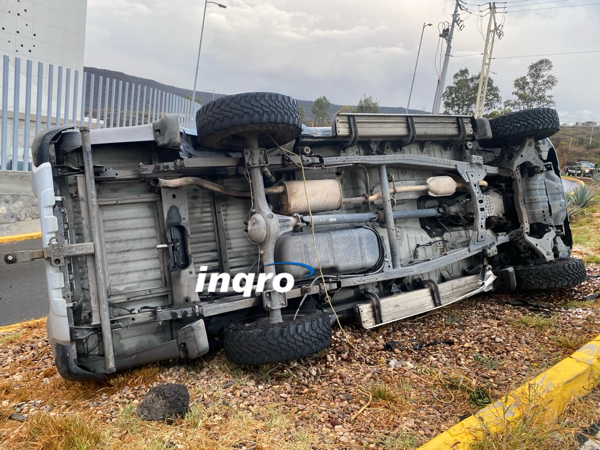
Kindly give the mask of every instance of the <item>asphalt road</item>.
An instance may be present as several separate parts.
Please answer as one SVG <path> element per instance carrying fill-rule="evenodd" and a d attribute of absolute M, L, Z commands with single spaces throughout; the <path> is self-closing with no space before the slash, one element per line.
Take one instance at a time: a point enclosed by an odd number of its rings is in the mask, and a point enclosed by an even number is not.
<path fill-rule="evenodd" d="M 49 310 L 44 260 L 40 260 L 12 265 L 7 265 L 4 261 L 4 254 L 11 251 L 20 250 L 32 250 L 42 248 L 42 240 L 29 240 L 6 244 L 0 244 L 0 326 L 10 325 L 24 320 L 46 316 Z"/>
<path fill-rule="evenodd" d="M 575 181 L 566 179 L 563 178 L 562 180 L 565 193 L 569 193 L 572 192 L 580 187 L 580 184 Z"/>

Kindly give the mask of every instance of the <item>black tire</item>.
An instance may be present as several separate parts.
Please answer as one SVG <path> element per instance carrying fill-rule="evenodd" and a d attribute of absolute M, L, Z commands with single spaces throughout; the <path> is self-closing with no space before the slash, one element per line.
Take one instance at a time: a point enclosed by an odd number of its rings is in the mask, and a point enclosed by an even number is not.
<path fill-rule="evenodd" d="M 293 98 L 281 94 L 258 92 L 260 93 L 244 93 L 220 98 L 206 104 L 197 112 L 196 120 L 199 143 L 206 147 L 218 150 L 243 150 L 247 147 L 244 135 L 249 132 L 258 132 L 258 146 L 268 148 L 275 147 L 274 140 L 279 146 L 287 143 L 299 136 L 302 130 L 302 124 L 297 103 Z"/>
<path fill-rule="evenodd" d="M 500 116 L 489 121 L 493 137 L 489 140 L 483 140 L 479 143 L 484 147 L 494 147 L 499 146 L 505 143 L 514 144 L 520 143 L 524 139 L 528 137 L 532 137 L 537 140 L 548 138 L 560 130 L 560 123 L 558 115 L 555 109 L 549 108 L 536 108 L 532 109 L 519 111 Z"/>
<path fill-rule="evenodd" d="M 280 363 L 312 355 L 328 347 L 332 342 L 331 325 L 328 315 L 320 311 L 303 314 L 301 312 L 294 321 L 293 314 L 284 314 L 282 323 L 270 324 L 268 317 L 257 317 L 246 319 L 231 325 L 226 329 L 224 344 L 226 356 L 230 361 L 239 364 L 256 365 Z"/>
<path fill-rule="evenodd" d="M 582 260 L 575 258 L 567 258 L 552 262 L 540 264 L 524 266 L 515 266 L 514 269 L 518 288 L 522 290 L 535 290 L 565 287 L 579 284 L 585 281 L 587 278 L 585 266 Z"/>

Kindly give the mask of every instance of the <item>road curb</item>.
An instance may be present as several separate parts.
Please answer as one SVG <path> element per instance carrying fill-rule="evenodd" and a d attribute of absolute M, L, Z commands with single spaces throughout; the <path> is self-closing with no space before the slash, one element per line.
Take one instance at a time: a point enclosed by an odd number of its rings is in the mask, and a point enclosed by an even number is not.
<path fill-rule="evenodd" d="M 582 186 L 585 186 L 585 182 L 577 178 L 576 178 L 569 176 L 561 176 L 561 178 L 575 182 L 576 182 Z"/>
<path fill-rule="evenodd" d="M 571 355 L 494 403 L 442 433 L 422 446 L 417 450 L 439 450 L 448 449 L 457 450 L 468 449 L 471 444 L 480 440 L 485 432 L 496 432 L 500 430 L 509 422 L 520 419 L 529 410 L 543 408 L 544 414 L 560 415 L 570 400 L 586 395 L 589 391 L 600 383 L 600 336 L 598 336 Z"/>
<path fill-rule="evenodd" d="M 30 232 L 32 233 L 27 233 L 15 235 L 4 236 L 0 236 L 0 244 L 10 243 L 19 241 L 37 239 L 41 239 L 41 232 Z"/>

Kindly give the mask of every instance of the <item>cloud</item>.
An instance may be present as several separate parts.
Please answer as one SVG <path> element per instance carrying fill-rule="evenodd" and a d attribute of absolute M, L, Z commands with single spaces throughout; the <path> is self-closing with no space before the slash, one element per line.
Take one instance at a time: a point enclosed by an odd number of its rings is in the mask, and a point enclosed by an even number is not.
<path fill-rule="evenodd" d="M 418 2 L 406 0 L 302 0 L 218 0 L 227 4 L 227 10 L 210 3 L 207 10 L 198 81 L 198 89 L 229 93 L 264 90 L 286 93 L 300 99 L 313 99 L 322 94 L 338 104 L 356 104 L 363 94 L 371 95 L 386 106 L 403 106 L 407 101 L 423 23 L 434 23 L 424 31 L 423 42 L 411 105 L 417 108 L 431 109 L 438 76 L 435 62 L 438 43 L 438 23 L 450 20 L 454 3 L 448 0 L 423 0 Z M 204 2 L 152 0 L 89 0 L 85 64 L 124 72 L 183 87 L 192 88 Z M 504 99 L 511 99 L 514 79 L 526 73 L 528 65 L 540 59 L 542 54 L 592 49 L 595 42 L 600 42 L 600 29 L 593 24 L 599 21 L 599 8 L 587 7 L 521 12 L 508 5 L 509 14 L 498 18 L 504 22 L 505 37 L 495 43 L 492 76 Z M 551 57 L 559 83 L 552 93 L 560 111 L 589 111 L 585 117 L 597 115 L 600 99 L 596 74 L 600 72 L 600 58 L 594 53 Z M 487 26 L 487 21 L 461 11 L 465 26 L 463 31 L 456 30 L 446 83 L 460 68 L 467 67 L 471 73 L 478 73 L 481 67 L 483 44 L 482 32 Z M 524 55 L 528 57 L 504 59 L 500 57 Z"/>

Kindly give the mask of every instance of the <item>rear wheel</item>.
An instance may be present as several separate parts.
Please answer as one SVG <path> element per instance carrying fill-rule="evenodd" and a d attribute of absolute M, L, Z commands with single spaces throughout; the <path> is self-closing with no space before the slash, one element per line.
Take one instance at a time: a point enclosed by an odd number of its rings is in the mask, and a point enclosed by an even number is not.
<path fill-rule="evenodd" d="M 283 314 L 283 322 L 273 324 L 269 322 L 269 317 L 261 317 L 247 318 L 226 328 L 224 345 L 227 359 L 238 364 L 259 365 L 285 362 L 314 354 L 328 347 L 331 343 L 332 337 L 330 320 L 328 315 L 320 311 L 304 313 L 300 312 L 294 321 L 293 314 Z"/>
<path fill-rule="evenodd" d="M 523 266 L 514 266 L 515 275 L 518 288 L 524 290 L 534 290 L 566 287 L 579 284 L 585 281 L 587 278 L 585 266 L 582 260 L 575 258 L 566 258 L 547 263 Z"/>
<path fill-rule="evenodd" d="M 556 110 L 549 108 L 536 108 L 532 109 L 519 111 L 500 116 L 489 121 L 492 132 L 492 138 L 489 140 L 483 140 L 479 143 L 485 147 L 496 147 L 502 145 L 503 143 L 516 144 L 528 137 L 532 137 L 537 140 L 548 138 L 560 130 L 560 122 Z"/>
<path fill-rule="evenodd" d="M 280 94 L 260 92 L 256 93 L 244 93 L 220 98 L 206 104 L 197 112 L 196 121 L 199 142 L 204 146 L 218 150 L 242 150 L 247 148 L 245 136 L 249 133 L 257 133 L 259 147 L 268 148 L 278 145 L 282 145 L 295 139 L 302 132 L 302 124 L 297 103 L 293 98 Z"/>

